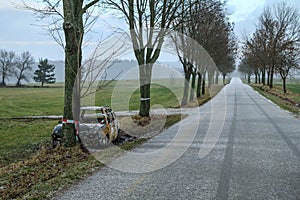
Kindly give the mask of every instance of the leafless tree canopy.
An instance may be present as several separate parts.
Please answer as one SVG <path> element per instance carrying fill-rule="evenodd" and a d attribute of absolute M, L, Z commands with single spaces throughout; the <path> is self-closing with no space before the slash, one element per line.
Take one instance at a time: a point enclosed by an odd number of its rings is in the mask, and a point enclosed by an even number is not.
<path fill-rule="evenodd" d="M 0 86 L 6 86 L 6 81 L 8 78 L 8 77 L 12 75 L 14 68 L 16 64 L 16 54 L 12 51 L 0 50 L 0 73 L 1 81 Z"/>
<path fill-rule="evenodd" d="M 141 99 L 140 106 L 140 116 L 149 116 L 150 106 L 150 88 L 152 73 L 152 67 L 159 57 L 164 40 L 165 37 L 174 20 L 176 19 L 179 9 L 182 4 L 182 0 L 164 0 L 160 1 L 150 0 L 119 0 L 115 1 L 111 0 L 107 0 L 109 7 L 117 11 L 117 13 L 124 17 L 127 23 L 129 29 L 135 56 L 139 65 L 140 81 L 140 95 Z"/>
<path fill-rule="evenodd" d="M 260 75 L 263 84 L 266 84 L 273 88 L 273 77 L 275 73 L 278 73 L 281 77 L 283 81 L 283 88 L 286 93 L 286 80 L 292 68 L 298 68 L 299 62 L 300 26 L 300 15 L 298 10 L 289 4 L 284 3 L 280 3 L 272 7 L 267 7 L 260 16 L 258 25 L 256 31 L 251 38 L 246 41 L 243 52 L 243 60 L 239 70 L 249 74 L 249 81 L 250 79 L 250 75 L 254 73 L 256 77 L 256 82 L 260 82 Z M 267 73 L 267 81 L 264 79 Z"/>
<path fill-rule="evenodd" d="M 18 58 L 17 56 L 16 66 L 14 72 L 13 72 L 17 79 L 17 81 L 16 85 L 19 86 L 21 85 L 21 81 L 24 80 L 28 82 L 30 77 L 31 77 L 32 73 L 32 68 L 34 63 L 34 59 L 30 52 L 26 51 L 25 50 Z"/>

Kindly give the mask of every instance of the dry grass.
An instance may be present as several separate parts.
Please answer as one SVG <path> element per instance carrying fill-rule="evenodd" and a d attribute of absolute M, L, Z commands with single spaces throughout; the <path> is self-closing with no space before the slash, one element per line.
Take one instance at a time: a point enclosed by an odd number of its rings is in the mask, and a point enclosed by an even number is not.
<path fill-rule="evenodd" d="M 269 99 L 282 108 L 291 112 L 295 114 L 300 114 L 300 93 L 297 93 L 297 91 L 288 91 L 285 95 L 284 93 L 281 86 L 275 86 L 272 88 L 271 89 L 267 86 L 266 86 L 255 84 L 250 85 L 257 91 L 264 96 Z"/>

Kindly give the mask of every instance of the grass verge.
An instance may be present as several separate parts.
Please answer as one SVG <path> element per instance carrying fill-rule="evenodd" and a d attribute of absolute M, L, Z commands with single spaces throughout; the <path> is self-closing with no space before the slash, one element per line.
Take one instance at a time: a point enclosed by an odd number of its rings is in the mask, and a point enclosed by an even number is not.
<path fill-rule="evenodd" d="M 262 95 L 270 100 L 279 106 L 283 109 L 284 109 L 299 116 L 300 112 L 300 94 L 299 90 L 290 90 L 285 94 L 283 93 L 282 88 L 281 86 L 277 85 L 270 89 L 268 86 L 265 86 L 257 84 L 251 84 L 252 87 L 258 92 Z M 294 84 L 291 85 L 287 87 L 293 87 L 294 89 Z"/>

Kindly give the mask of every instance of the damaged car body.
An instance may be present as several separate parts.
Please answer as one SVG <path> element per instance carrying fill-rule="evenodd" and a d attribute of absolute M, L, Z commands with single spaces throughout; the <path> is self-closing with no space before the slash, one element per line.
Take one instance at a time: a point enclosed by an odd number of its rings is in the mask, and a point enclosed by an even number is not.
<path fill-rule="evenodd" d="M 119 122 L 115 114 L 112 109 L 108 106 L 89 106 L 85 107 L 80 107 L 80 118 L 78 123 L 74 123 L 75 130 L 77 139 L 85 148 L 91 149 L 95 149 L 103 147 L 108 145 L 118 140 L 119 136 L 119 131 L 120 127 Z M 52 134 L 52 145 L 54 148 L 59 144 L 63 143 L 63 137 L 62 126 L 65 120 L 63 120 L 53 129 Z"/>

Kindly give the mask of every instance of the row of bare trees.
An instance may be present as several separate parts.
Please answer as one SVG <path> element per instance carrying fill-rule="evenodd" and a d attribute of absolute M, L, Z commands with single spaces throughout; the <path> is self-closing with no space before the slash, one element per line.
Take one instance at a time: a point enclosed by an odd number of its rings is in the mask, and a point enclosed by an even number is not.
<path fill-rule="evenodd" d="M 241 63 L 239 67 L 240 71 L 248 74 L 248 82 L 250 82 L 250 75 L 255 74 L 255 83 L 260 83 L 267 85 L 271 88 L 273 87 L 274 74 L 279 74 L 282 79 L 284 93 L 286 93 L 286 81 L 292 69 L 293 70 L 299 69 L 300 49 L 299 50 L 300 34 L 300 14 L 298 10 L 291 5 L 284 3 L 278 3 L 272 7 L 268 7 L 264 10 L 259 19 L 259 23 L 255 32 L 252 37 L 246 40 L 243 49 L 243 54 Z"/>
<path fill-rule="evenodd" d="M 13 82 L 9 79 L 14 78 L 16 81 L 16 87 L 22 86 L 22 81 L 28 82 L 32 79 L 37 82 L 41 82 L 41 86 L 43 87 L 45 83 L 55 83 L 56 80 L 54 72 L 55 66 L 48 63 L 48 59 L 40 59 L 38 66 L 37 65 L 38 69 L 33 72 L 33 67 L 35 64 L 34 58 L 29 51 L 25 51 L 18 56 L 14 51 L 9 51 L 2 49 L 0 52 L 0 79 L 1 77 L 0 87 L 6 87 L 8 81 Z"/>
<path fill-rule="evenodd" d="M 195 91 L 196 93 L 196 97 L 199 98 L 201 94 L 205 94 L 206 78 L 208 87 L 214 83 L 218 83 L 218 78 L 221 72 L 223 76 L 223 83 L 225 83 L 225 76 L 235 70 L 235 58 L 237 47 L 233 32 L 233 24 L 230 23 L 225 13 L 226 3 L 215 0 L 199 1 L 191 0 L 186 1 L 182 1 L 181 12 L 175 20 L 175 30 L 177 30 L 179 36 L 174 38 L 174 42 L 176 43 L 178 55 L 184 70 L 186 82 L 185 82 L 183 99 L 181 104 L 184 106 L 188 103 L 188 100 L 193 101 Z"/>
<path fill-rule="evenodd" d="M 53 19 L 53 23 L 45 27 L 50 35 L 65 49 L 65 80 L 64 119 L 73 119 L 78 120 L 79 114 L 77 109 L 80 105 L 80 89 L 81 73 L 83 65 L 82 56 L 82 49 L 85 36 L 95 22 L 95 17 L 106 10 L 112 11 L 119 17 L 124 18 L 127 24 L 134 54 L 139 66 L 140 92 L 140 110 L 139 115 L 149 117 L 151 96 L 150 95 L 150 90 L 153 66 L 160 56 L 166 37 L 173 31 L 179 31 L 183 35 L 174 40 L 181 42 L 177 44 L 178 55 L 183 63 L 186 74 L 186 81 L 189 82 L 192 76 L 192 90 L 190 99 L 193 98 L 196 76 L 198 75 L 198 85 L 203 84 L 202 91 L 204 94 L 205 77 L 208 76 L 208 83 L 211 84 L 214 79 L 214 75 L 219 76 L 218 68 L 224 76 L 234 69 L 234 53 L 235 45 L 233 40 L 232 27 L 225 15 L 225 4 L 221 3 L 217 0 L 210 0 L 206 1 L 196 0 L 163 0 L 161 1 L 149 0 L 50 0 L 43 0 L 41 7 L 34 7 L 23 2 L 23 7 L 31 10 L 38 14 L 39 18 L 49 18 Z M 76 142 L 73 124 L 63 124 L 63 132 L 66 138 L 66 146 L 73 146 Z M 197 89 L 197 96 L 200 95 L 200 86 Z M 196 41 L 193 43 L 199 43 L 191 46 L 190 41 Z M 186 40 L 187 36 L 193 40 Z M 185 39 L 180 41 L 180 37 Z"/>
<path fill-rule="evenodd" d="M 13 51 L 8 51 L 4 49 L 0 50 L 0 75 L 1 79 L 0 86 L 6 86 L 7 82 L 9 78 L 14 77 L 16 80 L 16 86 L 21 86 L 21 81 L 23 80 L 27 82 L 28 82 L 32 74 L 32 70 L 34 63 L 34 59 L 28 51 L 25 51 L 19 55 L 18 55 Z"/>

